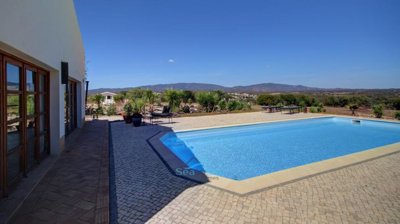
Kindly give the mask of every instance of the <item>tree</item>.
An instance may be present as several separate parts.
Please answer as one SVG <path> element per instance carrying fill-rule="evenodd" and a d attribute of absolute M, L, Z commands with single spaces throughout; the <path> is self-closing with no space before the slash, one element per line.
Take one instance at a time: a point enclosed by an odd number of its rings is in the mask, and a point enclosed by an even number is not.
<path fill-rule="evenodd" d="M 397 111 L 395 114 L 395 118 L 398 120 L 400 120 L 400 111 Z"/>
<path fill-rule="evenodd" d="M 102 95 L 100 94 L 97 94 L 93 95 L 89 98 L 91 98 L 91 102 L 92 100 L 97 106 L 97 108 L 101 108 L 101 104 L 104 100 L 106 98 Z"/>
<path fill-rule="evenodd" d="M 392 100 L 392 107 L 397 110 L 400 110 L 400 98 L 398 97 Z"/>
<path fill-rule="evenodd" d="M 285 105 L 295 105 L 297 104 L 297 100 L 295 96 L 292 94 L 281 94 L 280 96 L 283 101 Z"/>
<path fill-rule="evenodd" d="M 125 99 L 125 95 L 124 95 L 120 93 L 116 95 L 115 94 L 114 99 L 115 103 L 123 103 Z"/>
<path fill-rule="evenodd" d="M 350 103 L 349 108 L 352 112 L 352 116 L 355 116 L 355 114 L 356 116 L 355 111 L 359 108 L 357 104 L 351 104 Z"/>
<path fill-rule="evenodd" d="M 337 97 L 333 96 L 329 96 L 327 97 L 323 97 L 323 101 L 325 105 L 330 106 L 331 106 L 335 107 L 339 105 L 339 101 Z"/>
<path fill-rule="evenodd" d="M 258 96 L 256 101 L 258 105 L 277 105 L 275 104 L 279 103 L 278 96 L 274 95 L 266 94 L 262 94 Z"/>
<path fill-rule="evenodd" d="M 349 99 L 348 101 L 348 97 L 344 96 L 340 96 L 339 98 L 338 96 L 338 105 L 341 107 L 346 107 L 344 106 L 348 105 Z"/>
<path fill-rule="evenodd" d="M 300 106 L 301 106 L 300 103 L 304 106 L 301 107 L 311 106 L 313 101 L 314 99 L 315 101 L 314 97 L 307 95 L 297 95 L 297 101 Z"/>
<path fill-rule="evenodd" d="M 375 105 L 372 107 L 373 113 L 374 114 L 376 118 L 382 118 L 383 114 L 383 106 L 379 104 L 380 105 Z"/>
<path fill-rule="evenodd" d="M 179 108 L 181 101 L 181 95 L 179 91 L 171 89 L 169 89 L 164 92 L 164 96 L 166 99 L 168 103 L 171 110 L 174 111 L 177 107 Z"/>
<path fill-rule="evenodd" d="M 184 92 L 183 90 L 181 94 L 182 98 L 182 102 L 186 104 L 190 102 L 191 104 L 191 102 L 195 102 L 195 95 L 193 91 L 188 90 L 184 90 Z"/>
<path fill-rule="evenodd" d="M 140 88 L 137 88 L 129 90 L 126 94 L 126 98 L 133 100 L 141 98 L 143 98 L 145 93 L 145 90 Z"/>

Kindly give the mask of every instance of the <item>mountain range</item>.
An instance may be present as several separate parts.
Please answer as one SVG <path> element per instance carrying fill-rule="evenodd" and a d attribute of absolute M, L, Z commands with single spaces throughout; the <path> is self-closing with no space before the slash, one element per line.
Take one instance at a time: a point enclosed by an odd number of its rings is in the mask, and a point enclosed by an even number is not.
<path fill-rule="evenodd" d="M 166 84 L 148 85 L 135 87 L 119 88 L 102 88 L 89 90 L 89 94 L 95 94 L 105 92 L 110 92 L 117 93 L 123 91 L 127 91 L 133 88 L 149 89 L 156 92 L 162 92 L 167 89 L 185 90 L 200 91 L 207 91 L 220 90 L 228 92 L 260 93 L 264 92 L 269 93 L 296 92 L 319 92 L 332 91 L 336 92 L 341 91 L 357 91 L 362 89 L 355 89 L 333 88 L 323 88 L 311 87 L 300 85 L 295 85 L 272 83 L 264 83 L 251 85 L 241 86 L 227 87 L 220 85 L 204 83 L 173 83 L 171 84 Z"/>

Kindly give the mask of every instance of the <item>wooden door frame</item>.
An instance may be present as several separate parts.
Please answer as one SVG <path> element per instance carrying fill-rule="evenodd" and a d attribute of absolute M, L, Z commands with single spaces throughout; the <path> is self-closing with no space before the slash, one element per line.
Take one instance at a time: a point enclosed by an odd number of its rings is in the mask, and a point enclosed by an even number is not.
<path fill-rule="evenodd" d="M 45 139 L 46 149 L 47 154 L 49 154 L 51 149 L 50 146 L 50 73 L 44 69 L 40 67 L 20 59 L 14 56 L 0 50 L 0 101 L 5 102 L 0 105 L 0 182 L 0 198 L 8 195 L 10 184 L 14 184 L 18 178 L 18 176 L 14 179 L 10 181 L 8 179 L 8 159 L 7 136 L 8 133 L 7 128 L 8 124 L 18 122 L 20 127 L 20 144 L 12 150 L 18 150 L 19 158 L 19 175 L 27 176 L 28 170 L 28 151 L 27 146 L 28 142 L 27 135 L 27 119 L 34 119 L 35 123 L 35 133 L 34 137 L 35 145 L 34 160 L 40 162 L 41 158 L 40 151 L 40 137 L 42 136 L 40 132 L 40 116 L 44 115 L 45 119 L 44 128 L 47 131 L 43 135 Z M 7 83 L 6 64 L 11 64 L 19 67 L 19 90 L 8 90 Z M 7 112 L 7 96 L 10 94 L 14 94 L 19 96 L 19 117 L 8 121 Z M 26 88 L 26 69 L 36 72 L 34 83 L 36 89 L 28 92 Z M 27 96 L 31 94 L 34 95 L 35 112 L 31 115 L 27 116 Z M 43 91 L 39 91 L 39 78 L 42 74 L 44 77 L 44 87 Z M 45 109 L 43 113 L 40 112 L 40 97 L 43 93 Z"/>

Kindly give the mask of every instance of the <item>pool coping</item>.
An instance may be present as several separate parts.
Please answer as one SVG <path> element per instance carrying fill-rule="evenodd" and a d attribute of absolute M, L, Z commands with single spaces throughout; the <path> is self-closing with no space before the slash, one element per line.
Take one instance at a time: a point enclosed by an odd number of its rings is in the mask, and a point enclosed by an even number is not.
<path fill-rule="evenodd" d="M 359 118 L 344 116 L 319 116 L 317 117 L 302 118 L 261 122 L 205 128 L 184 130 L 180 131 L 162 131 L 146 140 L 148 143 L 159 156 L 173 175 L 187 179 L 239 195 L 247 195 L 251 194 L 313 176 L 347 167 L 400 152 L 400 142 L 382 146 L 342 156 L 320 161 L 299 166 L 243 180 L 235 180 L 216 175 L 201 172 L 194 170 L 190 170 L 191 172 L 182 173 L 180 171 L 184 170 L 187 165 L 182 161 L 161 142 L 160 138 L 164 135 L 171 132 L 176 132 L 191 131 L 207 129 L 240 126 L 288 121 L 310 119 L 332 117 L 344 117 L 362 120 L 381 121 L 386 122 L 385 120 L 379 120 L 364 118 Z M 395 121 L 387 121 L 387 122 L 400 123 Z"/>

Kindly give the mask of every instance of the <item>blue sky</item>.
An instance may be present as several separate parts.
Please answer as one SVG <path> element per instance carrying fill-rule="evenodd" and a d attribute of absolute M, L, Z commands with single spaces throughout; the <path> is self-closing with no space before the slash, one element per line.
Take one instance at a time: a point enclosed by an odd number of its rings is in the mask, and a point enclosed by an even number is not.
<path fill-rule="evenodd" d="M 184 82 L 198 82 L 219 84 L 227 86 L 242 85 L 269 82 L 304 85 L 318 87 L 369 88 L 387 88 L 400 87 L 400 1 L 392 0 L 216 0 L 74 0 L 86 52 L 88 75 L 91 88 L 110 87 L 130 87 L 150 84 Z"/>

